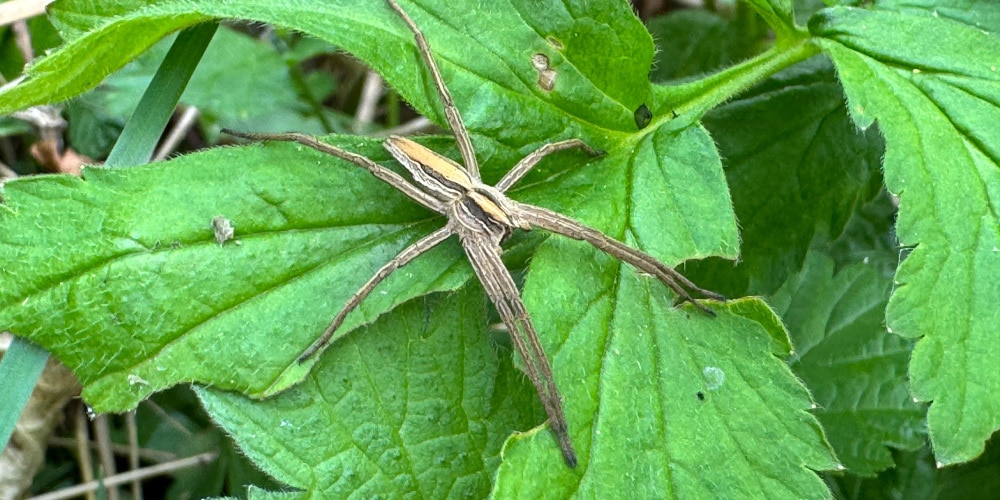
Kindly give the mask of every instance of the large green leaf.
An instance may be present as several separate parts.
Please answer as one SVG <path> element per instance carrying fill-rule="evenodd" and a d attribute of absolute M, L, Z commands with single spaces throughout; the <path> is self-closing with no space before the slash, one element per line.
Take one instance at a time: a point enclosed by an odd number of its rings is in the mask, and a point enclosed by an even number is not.
<path fill-rule="evenodd" d="M 927 438 L 923 429 L 925 409 L 911 400 L 905 372 L 913 343 L 885 331 L 883 324 L 885 307 L 892 279 L 880 275 L 876 269 L 860 263 L 841 268 L 835 275 L 833 260 L 819 252 L 810 252 L 802 271 L 787 282 L 771 299 L 787 325 L 796 351 L 791 367 L 810 389 L 818 405 L 815 411 L 841 461 L 848 470 L 858 475 L 869 476 L 894 464 L 886 446 L 912 451 L 921 447 Z"/>
<path fill-rule="evenodd" d="M 504 143 L 525 135 L 523 115 L 500 110 L 532 109 L 535 138 L 565 134 L 571 122 L 590 123 L 609 132 L 634 130 L 632 111 L 649 97 L 648 70 L 653 51 L 651 39 L 626 3 L 609 1 L 563 6 L 560 2 L 546 8 L 525 0 L 474 9 L 455 8 L 450 2 L 430 1 L 404 4 L 425 32 L 436 34 L 431 40 L 442 71 L 453 93 L 468 96 L 462 110 L 471 129 L 487 129 L 489 137 Z M 73 0 L 59 3 L 52 12 L 72 41 L 31 67 L 27 81 L 0 92 L 0 115 L 27 106 L 68 98 L 91 88 L 165 35 L 183 27 L 215 18 L 239 18 L 266 22 L 311 34 L 357 55 L 397 87 L 418 110 L 442 122 L 440 107 L 412 42 L 412 36 L 381 0 L 326 2 L 306 7 L 293 3 L 264 1 L 240 2 L 211 1 L 121 2 L 97 5 L 84 0 Z M 539 87 L 531 58 L 536 52 L 546 55 L 558 76 L 558 92 L 548 92 Z M 613 73 L 606 67 L 608 59 L 623 62 Z M 583 103 L 577 99 L 582 93 L 592 97 Z"/>
<path fill-rule="evenodd" d="M 581 473 L 563 468 L 547 434 L 516 439 L 507 452 L 495 493 L 502 497 L 556 495 L 579 491 L 598 496 L 621 490 L 625 480 L 638 494 L 671 491 L 679 497 L 701 492 L 724 496 L 757 477 L 773 477 L 795 471 L 776 484 L 762 479 L 754 485 L 763 492 L 802 497 L 822 494 L 822 485 L 808 468 L 829 469 L 836 467 L 815 420 L 803 411 L 812 405 L 807 393 L 777 357 L 787 355 L 787 334 L 764 305 L 753 300 L 733 303 L 714 320 L 689 309 L 682 314 L 672 310 L 663 286 L 581 243 L 552 236 L 534 255 L 523 294 L 552 358 L 558 384 L 563 390 L 571 432 L 581 457 Z M 716 154 L 698 156 L 707 137 L 703 130 L 690 128 L 678 135 L 661 129 L 647 138 L 634 154 L 656 151 L 657 165 L 636 160 L 603 173 L 608 183 L 599 185 L 607 200 L 581 207 L 580 214 L 626 242 L 654 250 L 670 262 L 679 260 L 687 248 L 705 247 L 708 235 L 719 231 L 710 218 L 688 226 L 663 216 L 653 221 L 640 217 L 635 209 L 655 200 L 674 214 L 696 213 L 713 207 L 672 205 L 672 201 L 709 190 L 716 180 L 704 172 L 705 165 L 720 164 Z M 657 471 L 719 463 L 739 449 L 749 457 L 715 477 L 705 470 L 668 476 Z M 652 193 L 645 189 L 670 172 L 672 182 Z M 776 433 L 783 434 L 780 454 L 768 444 Z M 572 176 L 559 185 L 561 189 L 585 176 Z M 713 414 L 711 425 L 699 410 Z"/>
<path fill-rule="evenodd" d="M 119 411 L 130 408 L 146 395 L 181 381 L 202 381 L 260 396 L 281 389 L 300 378 L 307 367 L 292 362 L 366 278 L 406 244 L 440 224 L 362 170 L 334 164 L 317 154 L 284 145 L 243 149 L 219 149 L 154 166 L 112 170 L 88 169 L 83 180 L 65 176 L 37 177 L 8 182 L 4 188 L 2 261 L 23 263 L 4 270 L 4 286 L 0 292 L 0 324 L 41 343 L 74 370 L 85 385 L 84 397 L 97 411 Z M 448 272 L 461 257 L 456 245 L 439 249 L 398 275 L 403 299 L 437 287 L 452 288 L 468 277 L 468 271 Z M 368 321 L 400 300 L 391 282 L 361 308 Z M 235 228 L 235 240 L 219 246 L 212 231 L 213 217 L 227 217 Z M 378 153 L 372 141 L 341 142 L 361 152 Z M 404 279 L 428 265 L 434 276 Z M 285 369 L 291 370 L 288 381 L 280 379 Z"/>
<path fill-rule="evenodd" d="M 548 435 L 515 436 L 506 447 L 494 494 L 501 498 L 567 497 L 575 493 L 585 497 L 605 498 L 625 491 L 633 497 L 724 498 L 747 495 L 776 498 L 824 498 L 827 491 L 812 470 L 830 470 L 837 467 L 818 423 L 806 410 L 813 405 L 808 393 L 781 360 L 789 351 L 787 335 L 776 316 L 758 299 L 742 299 L 717 308 L 718 317 L 711 319 L 697 313 L 676 314 L 658 282 L 636 274 L 619 263 L 596 255 L 573 257 L 572 244 L 550 238 L 536 254 L 536 258 L 563 256 L 559 265 L 533 265 L 525 289 L 525 301 L 548 314 L 546 323 L 539 325 L 546 339 L 558 339 L 547 351 L 553 353 L 557 380 L 568 403 L 568 423 L 582 461 L 576 471 L 563 467 Z M 584 311 L 566 305 L 574 301 L 589 305 Z"/>
<path fill-rule="evenodd" d="M 905 337 L 919 340 L 911 358 L 910 375 L 913 395 L 921 401 L 932 401 L 927 423 L 938 460 L 945 465 L 970 459 L 982 452 L 984 442 L 1000 425 L 1000 396 L 995 389 L 1000 383 L 997 325 L 1000 321 L 1000 291 L 995 277 L 1000 275 L 1000 217 L 995 208 L 1000 202 L 1000 68 L 1000 6 L 994 2 L 967 1 L 964 9 L 910 8 L 898 11 L 834 8 L 821 11 L 810 21 L 810 29 L 836 64 L 855 122 L 864 129 L 877 120 L 887 142 L 884 170 L 888 190 L 899 195 L 898 237 L 902 244 L 913 248 L 895 275 L 897 286 L 887 310 L 888 328 Z M 879 6 L 892 8 L 894 1 Z"/>
<path fill-rule="evenodd" d="M 101 385 L 87 390 L 99 410 L 131 407 L 137 398 L 177 380 L 203 380 L 261 395 L 277 390 L 301 376 L 301 367 L 292 366 L 286 380 L 279 377 L 281 370 L 347 296 L 367 278 L 367 273 L 407 242 L 430 230 L 435 224 L 413 226 L 422 218 L 406 201 L 353 167 L 322 168 L 314 154 L 292 155 L 295 148 L 277 147 L 211 152 L 129 172 L 92 171 L 86 182 L 62 178 L 45 178 L 9 183 L 5 197 L 18 216 L 10 216 L 3 234 L 34 241 L 7 246 L 19 259 L 52 260 L 61 245 L 91 240 L 55 265 L 21 267 L 4 291 L 9 306 L 33 296 L 31 309 L 8 307 L 5 313 L 18 332 L 30 335 L 45 318 L 44 309 L 61 310 L 66 295 L 83 284 L 100 288 L 104 301 L 81 300 L 66 312 L 75 318 L 43 343 L 58 353 L 64 350 L 72 365 L 86 370 L 84 381 L 104 380 L 108 374 L 134 382 L 125 395 Z M 699 130 L 609 135 L 608 128 L 586 128 L 610 154 L 591 168 L 576 171 L 580 156 L 564 155 L 528 179 L 555 178 L 555 184 L 536 181 L 525 197 L 549 206 L 580 207 L 585 220 L 603 228 L 629 213 L 632 230 L 652 252 L 673 263 L 693 255 L 735 255 L 737 239 L 725 185 L 710 141 Z M 568 100 L 578 88 L 595 88 L 575 70 L 595 63 L 566 44 L 562 48 L 581 60 L 559 75 L 568 92 L 517 94 L 499 91 L 490 97 L 496 107 L 520 105 L 521 113 L 501 113 L 491 122 L 473 112 L 465 114 L 469 123 L 491 125 L 508 120 L 541 125 L 542 132 L 522 125 L 507 127 L 479 150 L 488 174 L 507 167 L 517 157 L 511 149 L 529 150 L 533 145 L 502 146 L 504 141 L 527 141 L 526 135 L 550 136 L 551 115 L 564 124 L 573 117 L 554 106 L 552 97 L 564 100 L 575 109 L 594 109 Z M 201 362 L 212 348 L 220 335 L 207 325 L 232 328 L 250 316 L 203 322 L 233 308 L 256 311 L 274 322 L 240 333 L 241 338 L 276 336 L 275 331 L 294 331 L 301 341 L 282 344 L 289 352 L 268 352 L 270 359 L 246 370 L 254 382 Z M 481 70 L 497 72 L 476 53 L 452 54 L 448 38 L 456 33 L 443 28 L 440 54 L 446 76 L 455 69 L 450 54 L 468 66 L 452 86 L 458 96 L 464 81 Z M 102 349 L 110 359 L 94 359 L 66 339 L 67 332 L 89 331 L 102 345 L 135 345 L 134 349 Z M 232 219 L 242 246 L 214 248 L 208 226 L 215 215 Z M 624 24 L 617 40 L 644 40 L 651 53 L 648 35 L 631 15 L 606 6 L 610 23 Z M 188 351 L 190 341 L 203 350 L 194 367 L 184 366 L 168 375 L 161 356 Z M 535 85 L 529 61 L 520 73 L 509 71 L 486 84 L 492 90 L 502 83 Z M 352 280 L 301 274 L 336 257 L 333 266 L 351 270 Z M 438 251 L 447 261 L 427 259 L 429 268 L 452 265 L 460 256 L 453 248 Z M 50 60 L 74 51 L 79 43 L 106 35 L 100 28 L 78 38 Z M 411 280 L 412 294 L 426 293 L 436 276 Z M 381 23 L 410 38 L 387 9 L 382 9 Z M 9 92 L 40 87 L 47 77 L 43 72 Z M 622 94 L 619 80 L 603 78 L 604 95 Z M 324 25 L 331 33 L 344 22 L 357 30 L 359 23 L 341 16 Z M 108 312 L 120 302 L 139 309 L 122 318 Z M 296 307 L 281 301 L 320 296 L 326 300 Z M 371 301 L 369 319 L 397 302 Z M 342 145 L 370 155 L 379 148 L 341 141 Z M 156 273 L 163 261 L 178 258 L 185 264 Z M 122 323 L 120 339 L 105 335 L 102 329 Z M 314 238 L 325 229 L 338 235 L 333 242 Z M 359 238 L 382 251 L 374 255 L 359 246 Z M 223 343 L 251 347 L 241 355 L 254 354 L 253 341 Z M 668 177 L 691 179 L 684 188 L 668 182 Z M 558 26 L 573 25 L 573 19 L 544 19 Z M 38 224 L 53 228 L 39 235 L 28 230 Z M 259 231 L 272 243 L 250 243 Z M 137 254 L 143 278 L 129 266 Z M 402 232 L 386 239 L 384 224 Z M 667 147 L 681 154 L 656 159 Z M 547 39 L 538 39 L 539 50 L 552 50 Z M 514 23 L 518 29 L 537 35 L 538 29 Z M 685 237 L 677 239 L 661 232 L 661 226 Z M 633 45 L 607 45 L 606 50 L 626 50 Z M 47 213 L 67 213 L 65 218 L 53 221 Z M 231 269 L 255 278 L 234 279 Z M 141 361 L 149 366 L 140 373 L 131 373 Z M 110 23 L 130 27 L 134 18 Z M 623 70 L 621 74 L 644 75 L 645 71 Z M 107 276 L 91 283 L 95 270 Z M 256 301 L 278 301 L 260 309 Z M 198 249 L 173 248 L 196 242 Z M 147 280 L 169 282 L 154 288 Z M 342 253 L 364 259 L 363 266 Z M 302 233 L 302 227 L 317 229 L 316 233 Z M 623 226 L 611 235 L 623 238 Z M 609 106 L 626 107 L 609 99 Z M 467 36 L 463 44 L 476 46 Z"/>

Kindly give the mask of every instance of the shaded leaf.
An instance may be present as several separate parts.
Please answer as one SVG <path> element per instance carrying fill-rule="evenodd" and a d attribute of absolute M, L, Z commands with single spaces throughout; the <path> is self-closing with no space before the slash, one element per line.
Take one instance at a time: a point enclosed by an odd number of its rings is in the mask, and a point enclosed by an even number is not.
<path fill-rule="evenodd" d="M 865 478 L 847 477 L 836 479 L 836 498 L 859 499 L 912 500 L 958 498 L 991 498 L 1000 490 L 1000 479 L 995 472 L 1000 464 L 1000 449 L 994 437 L 987 442 L 985 451 L 980 457 L 968 463 L 947 467 L 941 467 L 930 448 L 925 447 L 913 452 L 897 452 L 893 454 L 897 467 L 878 474 L 878 478 Z"/>
<path fill-rule="evenodd" d="M 715 13 L 700 10 L 684 9 L 667 15 L 654 18 L 648 22 L 648 28 L 656 43 L 657 51 L 650 78 L 654 82 L 663 83 L 669 80 L 694 77 L 723 67 L 742 60 L 759 51 L 758 44 L 759 40 L 743 32 L 738 24 L 732 23 Z"/>
<path fill-rule="evenodd" d="M 0 117 L 0 136 L 6 136 L 23 134 L 31 131 L 30 125 L 23 121 L 10 117 Z"/>
<path fill-rule="evenodd" d="M 865 264 L 856 264 L 841 269 L 834 275 L 834 261 L 819 252 L 810 252 L 802 271 L 791 279 L 770 299 L 788 326 L 796 353 L 790 366 L 810 389 L 818 405 L 815 412 L 842 463 L 850 472 L 868 477 L 894 464 L 887 446 L 911 452 L 925 443 L 924 407 L 912 402 L 906 378 L 906 369 L 913 343 L 885 331 L 883 324 L 885 307 L 892 281 Z"/>
<path fill-rule="evenodd" d="M 837 239 L 830 241 L 817 240 L 817 244 L 826 254 L 835 259 L 836 269 L 857 262 L 863 262 L 872 267 L 881 275 L 890 276 L 894 274 L 900 260 L 900 254 L 894 228 L 896 208 L 891 196 L 884 189 L 873 200 L 859 207 L 848 222 L 843 232 Z"/>
<path fill-rule="evenodd" d="M 688 266 L 692 277 L 699 277 L 698 281 L 734 297 L 748 293 L 769 294 L 779 287 L 786 277 L 799 271 L 810 246 L 816 238 L 832 239 L 841 232 L 854 211 L 878 192 L 882 144 L 875 130 L 859 134 L 845 110 L 843 94 L 827 61 L 816 58 L 775 75 L 735 100 L 714 110 L 705 117 L 705 124 L 718 144 L 725 166 L 742 237 L 741 259 L 734 272 L 731 262 L 712 260 Z"/>

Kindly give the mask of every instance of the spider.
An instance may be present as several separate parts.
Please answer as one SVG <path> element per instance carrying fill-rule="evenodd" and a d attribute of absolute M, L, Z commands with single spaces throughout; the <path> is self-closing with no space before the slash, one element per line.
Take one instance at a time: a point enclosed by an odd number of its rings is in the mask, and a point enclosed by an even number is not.
<path fill-rule="evenodd" d="M 421 57 L 429 70 L 444 108 L 446 119 L 455 137 L 465 167 L 405 137 L 390 136 L 382 144 L 411 175 L 416 186 L 395 172 L 361 155 L 340 149 L 299 133 L 270 134 L 224 131 L 229 134 L 251 140 L 293 141 L 358 165 L 421 205 L 448 218 L 446 225 L 407 247 L 382 267 L 350 298 L 325 331 L 298 359 L 301 363 L 326 346 L 347 316 L 389 275 L 453 235 L 457 235 L 474 271 L 509 332 L 513 345 L 524 362 L 525 372 L 537 391 L 549 418 L 549 424 L 567 465 L 575 468 L 577 460 L 552 371 L 516 285 L 501 259 L 501 243 L 516 229 L 529 230 L 536 227 L 577 240 L 582 240 L 658 279 L 676 293 L 682 302 L 689 302 L 709 315 L 715 315 L 712 310 L 692 297 L 691 292 L 716 300 L 726 300 L 721 295 L 700 288 L 664 263 L 557 212 L 512 200 L 504 194 L 547 155 L 563 150 L 580 149 L 593 156 L 603 155 L 579 139 L 571 139 L 545 144 L 521 160 L 494 186 L 483 184 L 469 134 L 444 82 L 424 34 L 395 0 L 386 0 L 413 34 Z"/>

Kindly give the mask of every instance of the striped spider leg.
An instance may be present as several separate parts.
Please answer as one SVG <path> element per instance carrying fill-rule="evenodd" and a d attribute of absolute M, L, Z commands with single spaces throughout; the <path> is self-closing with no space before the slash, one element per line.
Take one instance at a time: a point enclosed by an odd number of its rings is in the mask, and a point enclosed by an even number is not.
<path fill-rule="evenodd" d="M 471 140 L 421 31 L 395 0 L 387 0 L 413 33 L 421 55 L 430 72 L 444 107 L 447 120 L 454 133 L 465 167 L 407 138 L 391 136 L 382 144 L 410 174 L 416 184 L 363 156 L 343 150 L 299 133 L 263 134 L 225 131 L 232 135 L 252 140 L 293 141 L 360 166 L 425 207 L 446 217 L 446 225 L 410 245 L 382 267 L 350 298 L 325 331 L 298 359 L 301 363 L 326 346 L 347 316 L 389 275 L 453 235 L 457 235 L 474 271 L 509 332 L 513 344 L 524 363 L 526 374 L 535 387 L 549 418 L 549 424 L 568 466 L 575 467 L 577 462 L 552 370 L 516 285 L 501 259 L 501 243 L 516 229 L 528 230 L 537 227 L 571 238 L 584 241 L 658 279 L 686 301 L 713 316 L 712 310 L 692 297 L 692 293 L 724 301 L 722 296 L 698 287 L 679 273 L 651 256 L 622 243 L 557 212 L 512 200 L 503 194 L 549 154 L 568 149 L 581 149 L 594 156 L 601 154 L 577 138 L 545 144 L 521 160 L 494 187 L 482 183 Z"/>

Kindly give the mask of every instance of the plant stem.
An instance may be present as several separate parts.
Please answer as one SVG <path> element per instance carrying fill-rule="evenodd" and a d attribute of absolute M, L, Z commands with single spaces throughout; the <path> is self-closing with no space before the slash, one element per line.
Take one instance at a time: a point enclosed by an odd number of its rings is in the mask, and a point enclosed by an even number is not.
<path fill-rule="evenodd" d="M 659 108 L 667 107 L 686 119 L 678 119 L 671 113 L 657 113 L 657 119 L 644 130 L 653 131 L 664 124 L 672 129 L 683 128 L 700 119 L 705 113 L 773 74 L 785 68 L 808 59 L 819 53 L 819 48 L 808 39 L 801 39 L 792 43 L 776 45 L 761 55 L 702 79 L 674 87 L 661 87 L 663 100 Z"/>

